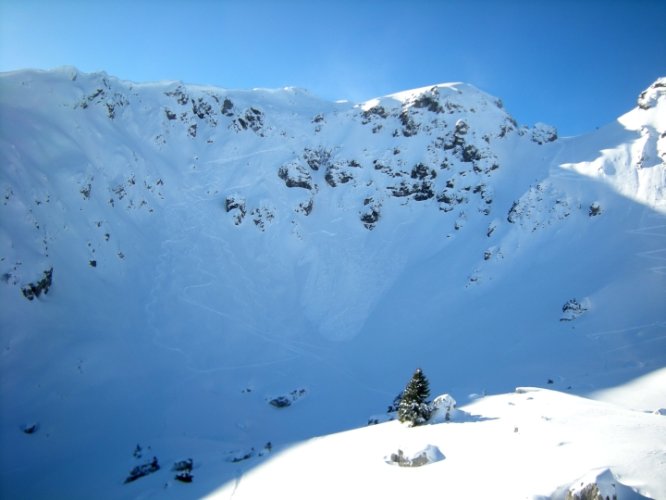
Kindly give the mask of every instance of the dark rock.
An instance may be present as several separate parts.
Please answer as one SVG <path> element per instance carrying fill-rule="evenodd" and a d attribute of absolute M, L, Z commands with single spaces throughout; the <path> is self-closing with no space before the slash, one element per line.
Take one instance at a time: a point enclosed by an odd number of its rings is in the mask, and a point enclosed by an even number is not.
<path fill-rule="evenodd" d="M 601 206 L 596 202 L 589 207 L 589 211 L 588 215 L 591 217 L 597 216 L 601 214 L 602 213 Z"/>
<path fill-rule="evenodd" d="M 193 467 L 193 459 L 191 458 L 187 458 L 189 459 L 182 460 L 174 463 L 172 470 L 175 471 L 189 472 L 192 471 Z"/>
<path fill-rule="evenodd" d="M 228 196 L 225 201 L 225 209 L 227 213 L 233 211 L 231 210 L 236 210 L 237 212 L 234 217 L 234 221 L 235 225 L 239 225 L 243 220 L 246 214 L 246 208 L 245 199 L 234 196 Z"/>
<path fill-rule="evenodd" d="M 331 155 L 331 151 L 322 147 L 317 149 L 313 149 L 305 148 L 304 151 L 303 156 L 306 162 L 311 169 L 315 171 L 319 170 L 321 168 L 327 168 L 330 164 Z"/>
<path fill-rule="evenodd" d="M 377 117 L 383 119 L 387 118 L 388 114 L 385 109 L 381 106 L 377 105 L 372 107 L 367 110 L 363 111 L 362 116 L 362 123 L 365 124 L 369 123 L 373 117 Z"/>
<path fill-rule="evenodd" d="M 38 281 L 34 283 L 31 283 L 23 287 L 22 290 L 23 295 L 29 300 L 34 300 L 34 298 L 39 297 L 42 293 L 47 294 L 52 284 L 53 268 L 51 268 L 43 272 L 43 277 Z"/>
<path fill-rule="evenodd" d="M 312 189 L 312 179 L 307 170 L 297 164 L 291 164 L 280 167 L 278 171 L 278 177 L 285 181 L 285 185 L 290 188 L 297 187 L 307 189 Z"/>
<path fill-rule="evenodd" d="M 125 484 L 132 482 L 140 478 L 155 472 L 160 469 L 157 457 L 153 457 L 151 461 L 135 467 L 131 470 L 128 476 L 125 480 Z"/>
<path fill-rule="evenodd" d="M 36 423 L 30 423 L 32 424 L 27 424 L 21 427 L 21 430 L 26 434 L 33 434 L 37 432 L 40 426 Z"/>
<path fill-rule="evenodd" d="M 211 117 L 213 113 L 213 109 L 212 106 L 201 98 L 199 98 L 195 101 L 193 98 L 192 103 L 192 111 L 198 118 L 203 119 L 207 117 Z"/>
<path fill-rule="evenodd" d="M 279 396 L 270 400 L 269 399 L 269 404 L 277 408 L 284 408 L 290 406 L 293 402 L 288 398 L 284 396 Z"/>
<path fill-rule="evenodd" d="M 189 472 L 182 472 L 182 473 L 175 475 L 175 479 L 178 481 L 185 483 L 191 483 L 193 480 L 193 475 Z"/>
<path fill-rule="evenodd" d="M 411 178 L 414 179 L 424 180 L 426 177 L 430 177 L 430 179 L 434 179 L 437 175 L 437 172 L 433 169 L 428 168 L 427 166 L 422 163 L 419 163 L 413 167 L 410 174 Z"/>
<path fill-rule="evenodd" d="M 344 184 L 354 179 L 353 175 L 344 169 L 343 165 L 337 163 L 328 166 L 326 170 L 325 179 L 326 181 L 331 187 L 335 187 L 339 184 Z"/>
<path fill-rule="evenodd" d="M 418 133 L 418 126 L 413 120 L 410 116 L 407 110 L 404 110 L 399 116 L 399 118 L 403 127 L 402 132 L 403 136 L 410 137 Z"/>
<path fill-rule="evenodd" d="M 226 98 L 225 99 L 222 106 L 221 113 L 226 116 L 233 116 L 233 111 L 232 111 L 234 106 L 232 101 L 230 99 Z"/>
<path fill-rule="evenodd" d="M 380 205 L 375 202 L 373 198 L 366 198 L 363 205 L 367 207 L 366 211 L 362 212 L 360 218 L 366 228 L 366 229 L 373 230 L 380 217 Z"/>
<path fill-rule="evenodd" d="M 306 203 L 304 202 L 299 204 L 299 206 L 297 210 L 301 212 L 305 215 L 308 216 L 312 212 L 314 203 L 314 201 L 312 198 Z"/>
<path fill-rule="evenodd" d="M 236 131 L 246 130 L 249 129 L 261 136 L 263 135 L 262 133 L 264 116 L 263 112 L 257 108 L 251 107 L 244 112 L 243 114 L 233 121 L 233 126 Z"/>
<path fill-rule="evenodd" d="M 440 113 L 444 112 L 444 109 L 438 100 L 438 93 L 435 87 L 431 92 L 423 94 L 413 102 L 412 106 L 416 108 L 426 108 L 429 112 Z"/>

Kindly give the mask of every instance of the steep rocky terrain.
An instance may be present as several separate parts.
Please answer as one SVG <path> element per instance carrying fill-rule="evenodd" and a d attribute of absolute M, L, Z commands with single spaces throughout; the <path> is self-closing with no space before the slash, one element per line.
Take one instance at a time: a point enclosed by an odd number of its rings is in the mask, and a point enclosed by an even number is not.
<path fill-rule="evenodd" d="M 612 387 L 663 367 L 666 361 L 665 268 L 666 84 L 662 78 L 639 96 L 637 108 L 587 136 L 560 139 L 551 125 L 519 126 L 498 100 L 467 84 L 443 84 L 391 95 L 360 104 L 325 102 L 299 89 L 236 91 L 171 82 L 138 84 L 64 67 L 51 72 L 29 71 L 3 74 L 0 79 L 0 204 L 1 384 L 2 493 L 35 497 L 65 481 L 70 498 L 86 498 L 91 484 L 108 485 L 108 497 L 139 495 L 142 481 L 121 485 L 138 442 L 174 462 L 196 451 L 205 485 L 221 484 L 277 446 L 361 425 L 390 404 L 415 366 L 422 366 L 434 385 L 464 401 L 470 395 L 512 390 L 517 385 L 545 385 L 579 394 Z M 19 431 L 35 423 L 40 430 L 32 435 Z"/>

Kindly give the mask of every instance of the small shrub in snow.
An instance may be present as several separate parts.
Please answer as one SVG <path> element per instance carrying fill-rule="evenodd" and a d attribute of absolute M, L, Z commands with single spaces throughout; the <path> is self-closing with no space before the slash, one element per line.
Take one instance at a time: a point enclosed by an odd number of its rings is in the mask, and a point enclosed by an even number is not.
<path fill-rule="evenodd" d="M 427 401 L 430 393 L 429 388 L 429 383 L 421 369 L 417 369 L 404 389 L 398 408 L 398 417 L 401 422 L 406 422 L 411 426 L 421 425 L 427 421 L 431 414 L 431 408 Z"/>

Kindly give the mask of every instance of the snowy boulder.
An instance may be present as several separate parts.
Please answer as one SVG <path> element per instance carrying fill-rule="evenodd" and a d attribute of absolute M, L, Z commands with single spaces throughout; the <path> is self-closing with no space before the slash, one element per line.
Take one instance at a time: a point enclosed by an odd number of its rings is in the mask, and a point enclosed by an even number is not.
<path fill-rule="evenodd" d="M 566 491 L 564 498 L 565 500 L 608 499 L 637 499 L 649 498 L 642 495 L 629 486 L 622 484 L 609 468 L 601 470 L 597 469 L 589 472 L 571 485 Z"/>
<path fill-rule="evenodd" d="M 418 467 L 439 461 L 444 460 L 445 457 L 438 447 L 434 445 L 428 444 L 422 449 L 408 455 L 401 449 L 385 457 L 386 464 L 397 465 L 401 467 Z"/>
<path fill-rule="evenodd" d="M 563 314 L 559 321 L 572 321 L 576 319 L 586 312 L 590 308 L 589 301 L 590 300 L 584 299 L 579 302 L 576 298 L 568 300 L 562 307 Z"/>
<path fill-rule="evenodd" d="M 429 421 L 435 423 L 442 422 L 446 422 L 451 420 L 456 410 L 456 401 L 448 394 L 442 394 L 435 398 L 432 403 L 432 413 Z"/>

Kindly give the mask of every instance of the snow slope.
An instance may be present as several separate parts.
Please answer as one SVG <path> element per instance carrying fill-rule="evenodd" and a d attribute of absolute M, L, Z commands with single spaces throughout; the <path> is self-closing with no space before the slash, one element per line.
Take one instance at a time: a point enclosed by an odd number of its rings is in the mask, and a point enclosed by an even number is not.
<path fill-rule="evenodd" d="M 138 84 L 63 67 L 53 71 L 24 71 L 0 75 L 0 175 L 1 355 L 0 368 L 0 496 L 90 498 L 147 498 L 164 496 L 164 485 L 178 497 L 201 497 L 296 442 L 361 426 L 391 403 L 415 367 L 421 366 L 435 389 L 465 401 L 469 395 L 505 393 L 517 386 L 543 386 L 580 395 L 607 391 L 664 368 L 666 359 L 664 157 L 666 150 L 663 78 L 641 95 L 637 109 L 587 136 L 558 139 L 554 127 L 520 127 L 496 99 L 467 84 L 444 84 L 382 97 L 359 105 L 325 102 L 299 89 L 236 91 L 166 82 Z M 123 485 L 129 470 L 156 455 L 163 468 L 145 478 Z M 195 463 L 193 484 L 175 483 L 169 466 L 191 456 Z M 50 268 L 54 270 L 48 293 L 28 301 L 21 290 L 38 284 Z M 556 475 L 536 489 L 541 496 L 570 476 Z M 651 465 L 642 494 L 655 487 L 659 474 Z M 268 403 L 280 396 L 293 404 L 282 409 Z M 666 407 L 662 396 L 651 394 L 650 404 Z M 132 456 L 139 443 L 142 457 Z"/>
<path fill-rule="evenodd" d="M 284 451 L 276 458 L 217 491 L 208 498 L 263 499 L 283 492 L 288 498 L 426 498 L 436 494 L 453 498 L 564 498 L 568 490 L 594 481 L 598 475 L 610 469 L 614 484 L 601 493 L 619 498 L 663 498 L 666 494 L 666 486 L 663 481 L 666 421 L 663 416 L 630 411 L 554 391 L 521 388 L 512 393 L 486 397 L 466 406 L 450 421 L 410 429 L 396 421 L 310 440 Z M 417 468 L 388 466 L 383 458 L 399 450 L 420 450 L 428 446 L 441 450 L 440 460 Z M 594 472 L 591 478 L 582 477 L 581 470 Z M 654 472 L 662 473 L 661 478 L 654 478 Z"/>

